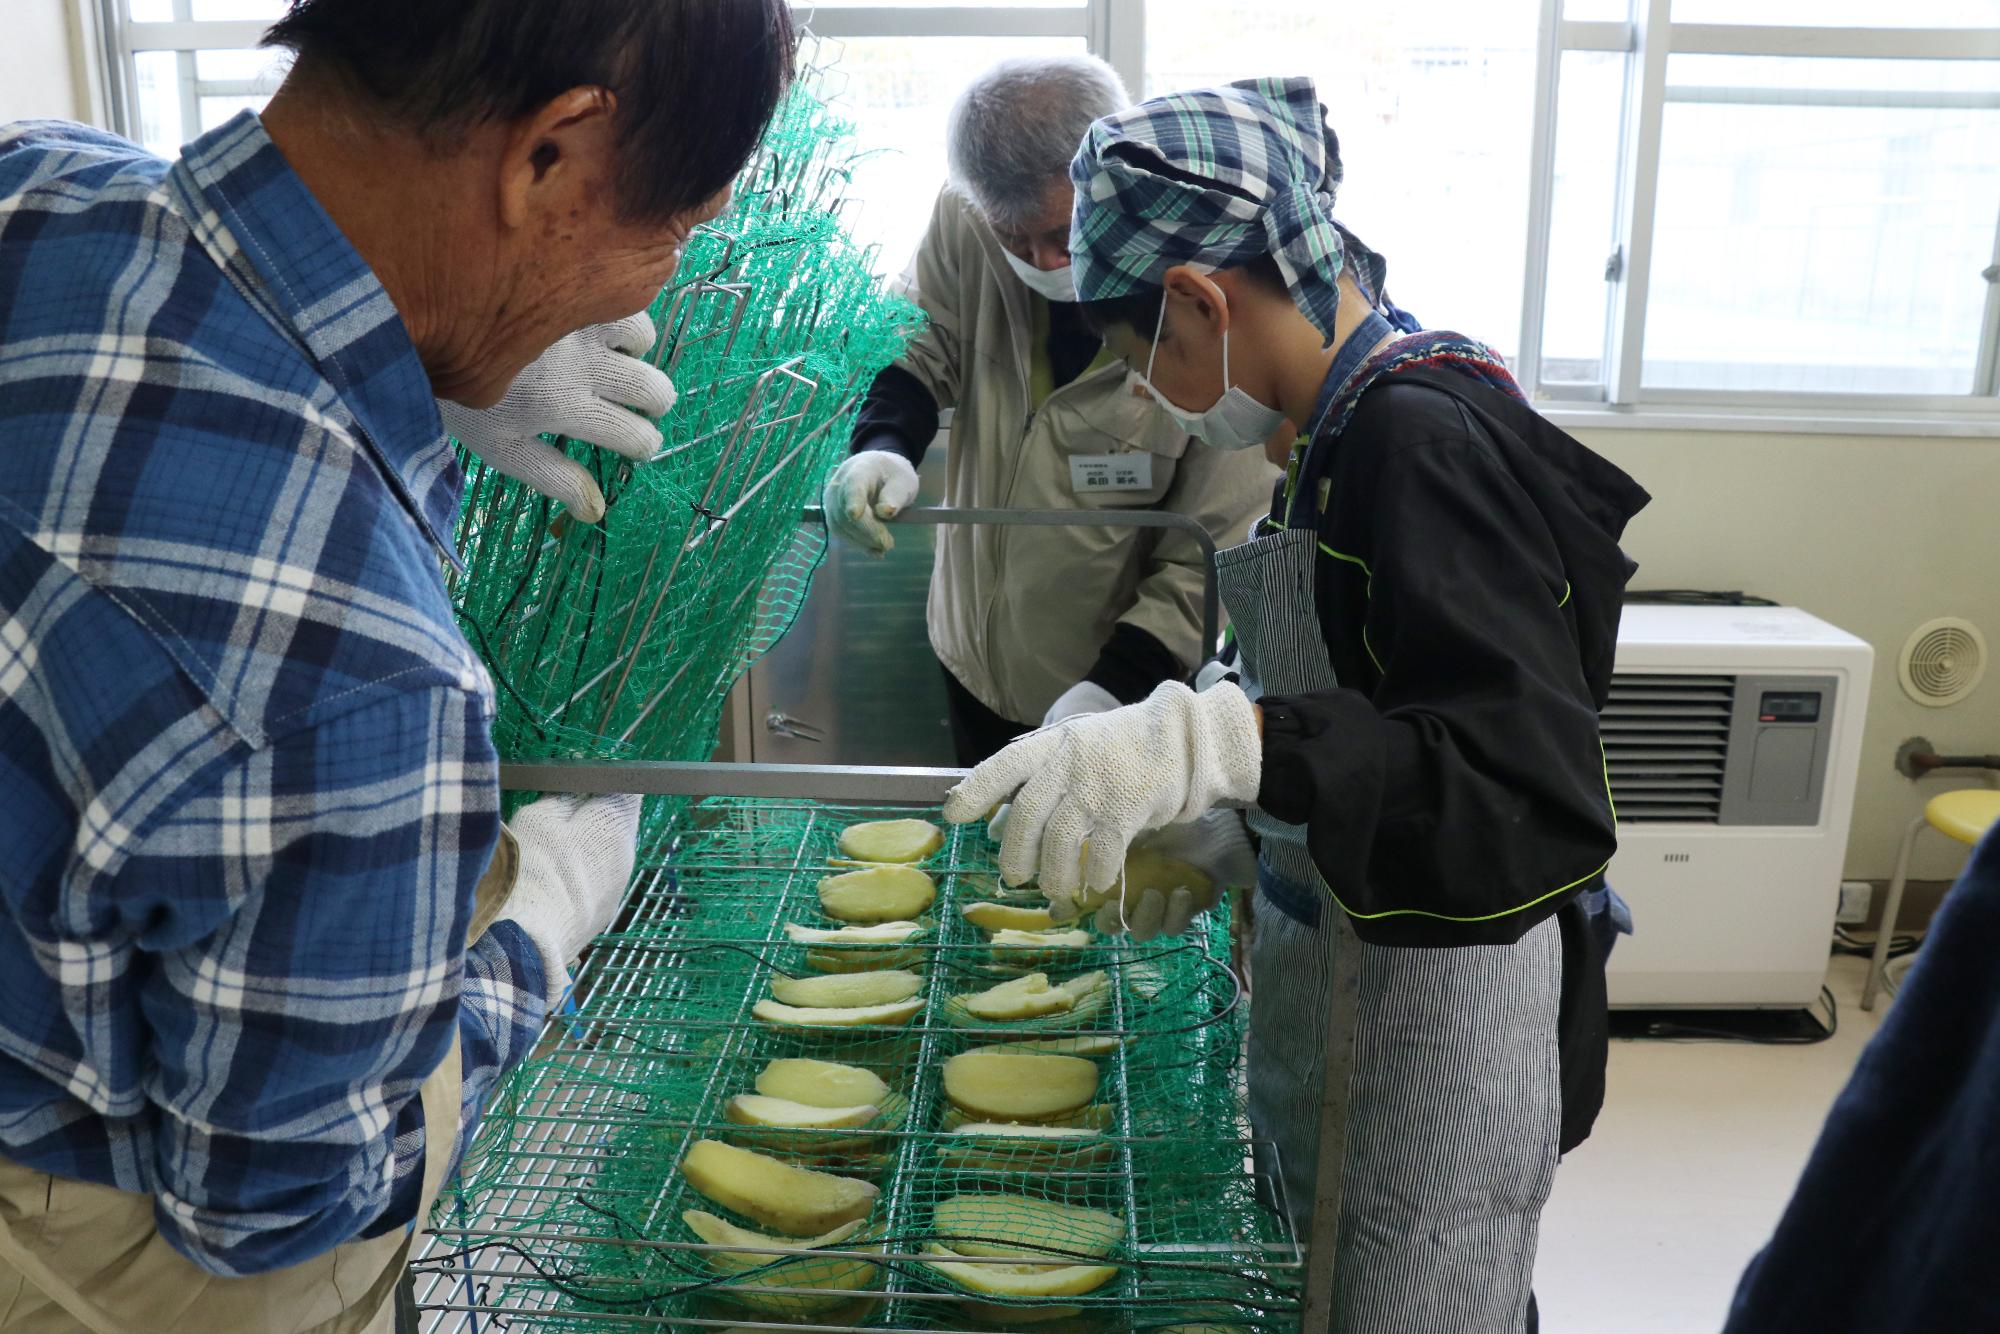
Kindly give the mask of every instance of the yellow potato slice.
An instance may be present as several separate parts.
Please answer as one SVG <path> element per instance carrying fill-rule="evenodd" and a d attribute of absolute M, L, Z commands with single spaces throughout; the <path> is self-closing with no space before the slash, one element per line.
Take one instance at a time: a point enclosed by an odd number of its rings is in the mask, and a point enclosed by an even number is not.
<path fill-rule="evenodd" d="M 858 861 L 874 863 L 914 863 L 929 857 L 944 845 L 944 833 L 935 825 L 919 819 L 898 819 L 857 824 L 847 827 L 838 838 L 842 854 Z"/>
<path fill-rule="evenodd" d="M 1003 928 L 992 933 L 990 943 L 994 949 L 1033 949 L 1051 951 L 1087 948 L 1093 942 L 1088 930 L 1077 928 L 1035 930 Z"/>
<path fill-rule="evenodd" d="M 922 1011 L 923 1001 L 917 996 L 902 1001 L 881 1005 L 840 1008 L 811 1008 L 790 1006 L 769 999 L 757 1002 L 752 1011 L 755 1017 L 768 1023 L 810 1027 L 855 1027 L 901 1025 Z"/>
<path fill-rule="evenodd" d="M 882 1108 L 875 1104 L 861 1104 L 835 1108 L 820 1107 L 760 1094 L 743 1094 L 732 1097 L 724 1107 L 725 1116 L 731 1123 L 747 1126 L 793 1129 L 848 1129 L 866 1125 L 879 1117 Z"/>
<path fill-rule="evenodd" d="M 1124 1219 L 1119 1215 L 1065 1203 L 1003 1193 L 967 1193 L 941 1201 L 934 1209 L 934 1230 L 952 1250 L 967 1256 L 1007 1259 L 1048 1258 L 1051 1254 L 1099 1259 L 1111 1254 L 1125 1235 Z"/>
<path fill-rule="evenodd" d="M 688 1183 L 711 1201 L 792 1237 L 813 1237 L 869 1215 L 880 1190 L 872 1183 L 796 1167 L 764 1154 L 705 1139 L 696 1142 L 682 1159 L 681 1170 Z"/>
<path fill-rule="evenodd" d="M 803 1058 L 784 1058 L 770 1062 L 758 1075 L 754 1086 L 758 1094 L 821 1108 L 840 1108 L 863 1104 L 885 1106 L 891 1091 L 885 1081 L 871 1071 L 855 1066 Z"/>
<path fill-rule="evenodd" d="M 890 1004 L 908 999 L 921 991 L 923 975 L 903 970 L 873 970 L 844 975 L 803 978 L 773 977 L 770 988 L 772 998 L 785 1005 L 809 1008 L 843 1008 Z"/>
<path fill-rule="evenodd" d="M 702 1253 L 711 1266 L 725 1273 L 740 1273 L 776 1263 L 775 1267 L 734 1285 L 712 1289 L 720 1296 L 751 1309 L 778 1315 L 812 1315 L 852 1301 L 850 1293 L 869 1285 L 880 1267 L 870 1262 L 849 1257 L 807 1257 L 795 1262 L 775 1263 L 783 1257 L 751 1251 L 715 1251 Z M 863 1249 L 844 1246 L 863 1226 L 858 1220 L 798 1244 L 738 1227 L 705 1211 L 689 1210 L 681 1217 L 704 1244 L 719 1246 L 781 1247 L 791 1252 L 822 1248 Z M 769 1292 L 769 1288 L 815 1288 L 822 1292 Z"/>
<path fill-rule="evenodd" d="M 1055 1266 L 1010 1264 L 992 1261 L 968 1261 L 943 1245 L 927 1244 L 925 1264 L 939 1274 L 978 1294 L 1002 1298 L 1029 1299 L 1085 1295 L 1105 1285 L 1118 1273 L 1116 1266 L 1102 1265 Z"/>
<path fill-rule="evenodd" d="M 1096 1063 L 1079 1057 L 1038 1053 L 966 1052 L 948 1059 L 943 1068 L 943 1086 L 949 1101 L 979 1119 L 990 1121 L 1047 1120 L 1077 1111 L 1089 1104 L 1096 1094 L 1100 1075 Z"/>
<path fill-rule="evenodd" d="M 818 890 L 822 910 L 830 917 L 853 923 L 870 924 L 904 921 L 925 912 L 935 900 L 936 888 L 930 876 L 912 867 L 883 865 L 827 877 L 819 881 Z"/>
<path fill-rule="evenodd" d="M 1047 907 L 1028 907 L 990 902 L 977 902 L 964 905 L 961 911 L 966 920 L 985 931 L 996 932 L 1006 930 L 1029 931 L 1050 931 L 1057 925 Z"/>
<path fill-rule="evenodd" d="M 1051 986 L 1046 974 L 1037 972 L 992 987 L 983 992 L 962 994 L 952 998 L 969 1016 L 990 1021 L 1005 1021 L 1032 1018 L 1072 1008 L 1076 997 L 1062 988 Z"/>
<path fill-rule="evenodd" d="M 1104 1104 L 1091 1104 L 1073 1112 L 1042 1118 L 1018 1118 L 1008 1124 L 1043 1125 L 1054 1127 L 1083 1128 L 1108 1133 L 1113 1129 L 1116 1119 L 1114 1108 Z M 946 1131 L 954 1131 L 963 1126 L 976 1123 L 984 1119 L 953 1105 L 947 1105 L 940 1122 L 941 1128 Z"/>
<path fill-rule="evenodd" d="M 863 926 L 851 926 L 836 928 L 814 928 L 786 922 L 784 930 L 791 943 L 817 947 L 882 946 L 899 945 L 923 934 L 926 928 L 919 923 L 908 921 L 885 921 Z"/>

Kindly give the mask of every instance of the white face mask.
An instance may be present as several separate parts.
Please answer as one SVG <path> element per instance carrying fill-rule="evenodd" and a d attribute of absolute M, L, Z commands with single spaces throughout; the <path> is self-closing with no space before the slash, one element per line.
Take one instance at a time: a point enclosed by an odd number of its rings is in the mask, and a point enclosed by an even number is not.
<path fill-rule="evenodd" d="M 1127 382 L 1139 385 L 1184 431 L 1216 449 L 1239 450 L 1261 445 L 1285 421 L 1284 412 L 1261 403 L 1243 389 L 1230 383 L 1227 329 L 1222 334 L 1222 350 L 1225 391 L 1215 404 L 1202 412 L 1189 412 L 1173 404 L 1152 384 L 1151 375 L 1164 322 L 1165 300 L 1164 293 L 1146 373 L 1129 372 Z"/>
<path fill-rule="evenodd" d="M 1054 302 L 1073 303 L 1078 300 L 1072 270 L 1068 265 L 1056 270 L 1043 270 L 1031 264 L 1003 246 L 1002 253 L 1009 266 L 1026 286 L 1046 299 Z"/>

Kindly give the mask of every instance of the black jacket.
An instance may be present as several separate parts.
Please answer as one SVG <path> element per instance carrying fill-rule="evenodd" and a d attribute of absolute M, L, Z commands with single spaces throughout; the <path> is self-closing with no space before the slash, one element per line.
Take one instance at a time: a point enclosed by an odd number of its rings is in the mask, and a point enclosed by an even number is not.
<path fill-rule="evenodd" d="M 1617 841 L 1597 720 L 1607 696 L 1624 588 L 1635 568 L 1617 545 L 1626 521 L 1650 499 L 1633 480 L 1510 396 L 1453 372 L 1419 369 L 1387 375 L 1366 391 L 1341 435 L 1321 443 L 1299 483 L 1296 523 L 1314 523 L 1320 546 L 1315 589 L 1323 636 L 1340 689 L 1264 700 L 1265 748 L 1260 806 L 1284 821 L 1305 825 L 1314 862 L 1364 942 L 1410 948 L 1512 943 L 1553 914 L 1563 917 L 1565 1144 L 1580 1142 L 1601 1100 L 1605 1025 L 1603 961 L 1584 929 L 1578 894 L 1600 883 Z"/>

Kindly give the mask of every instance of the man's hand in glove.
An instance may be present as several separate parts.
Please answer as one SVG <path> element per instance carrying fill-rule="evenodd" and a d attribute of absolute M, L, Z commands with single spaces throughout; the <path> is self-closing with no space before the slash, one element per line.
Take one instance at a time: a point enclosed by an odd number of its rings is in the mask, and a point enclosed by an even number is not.
<path fill-rule="evenodd" d="M 914 466 L 904 456 L 888 449 L 865 449 L 844 460 L 829 477 L 823 489 L 822 506 L 827 525 L 834 534 L 872 554 L 881 555 L 893 549 L 894 541 L 883 521 L 892 519 L 915 500 L 920 483 Z"/>
<path fill-rule="evenodd" d="M 954 824 L 978 819 L 1011 798 L 1012 807 L 1001 846 L 1000 869 L 1004 881 L 1018 885 L 1035 876 L 1049 900 L 1080 899 L 1084 890 L 1108 892 L 1120 877 L 1127 848 L 1141 831 L 1194 819 L 1220 803 L 1253 803 L 1261 775 L 1261 739 L 1256 708 L 1235 685 L 1222 683 L 1199 695 L 1182 684 L 1168 682 L 1140 704 L 1072 718 L 1019 739 L 974 770 L 947 798 L 943 815 Z"/>
<path fill-rule="evenodd" d="M 439 404 L 447 431 L 493 468 L 556 500 L 586 523 L 602 519 L 606 502 L 595 480 L 582 465 L 536 437 L 555 433 L 585 441 L 630 460 L 647 461 L 660 451 L 664 439 L 652 421 L 672 409 L 676 391 L 665 373 L 644 360 L 657 338 L 650 316 L 643 311 L 616 323 L 587 327 L 560 340 L 520 372 L 498 405 L 478 411 L 443 399 Z"/>
<path fill-rule="evenodd" d="M 635 795 L 585 796 L 545 796 L 523 809 L 509 825 L 519 848 L 519 867 L 513 891 L 502 916 L 515 922 L 536 946 L 543 960 L 549 1004 L 553 1010 L 570 981 L 567 966 L 591 940 L 611 924 L 623 899 L 634 868 L 641 798 Z"/>
<path fill-rule="evenodd" d="M 1144 942 L 1161 935 L 1181 935 L 1198 915 L 1213 908 L 1227 889 L 1251 885 L 1256 876 L 1256 861 L 1240 812 L 1219 808 L 1187 823 L 1177 823 L 1139 837 L 1133 846 L 1186 864 L 1201 872 L 1210 882 L 1206 890 L 1195 885 L 1156 887 L 1123 886 L 1098 907 L 1094 923 L 1099 931 L 1110 936 L 1128 931 L 1133 941 Z"/>

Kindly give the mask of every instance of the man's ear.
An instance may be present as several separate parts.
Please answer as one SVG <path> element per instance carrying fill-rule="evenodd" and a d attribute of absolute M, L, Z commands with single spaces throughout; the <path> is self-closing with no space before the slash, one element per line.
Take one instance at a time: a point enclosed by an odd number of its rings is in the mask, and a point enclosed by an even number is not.
<path fill-rule="evenodd" d="M 1184 264 L 1169 268 L 1161 277 L 1167 297 L 1179 299 L 1199 323 L 1218 336 L 1229 329 L 1229 307 L 1220 288 L 1212 279 L 1189 265 Z"/>
<path fill-rule="evenodd" d="M 587 85 L 567 89 L 516 123 L 504 140 L 499 193 L 501 220 L 510 230 L 526 226 L 538 199 L 552 198 L 557 190 L 575 189 L 593 179 L 608 179 L 615 94 L 603 87 Z"/>

